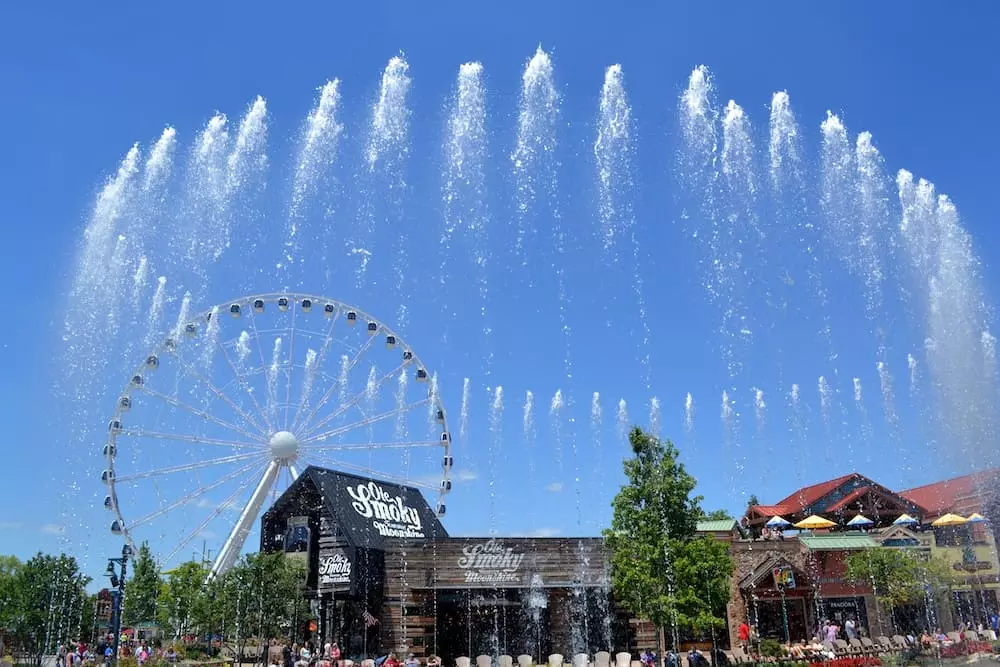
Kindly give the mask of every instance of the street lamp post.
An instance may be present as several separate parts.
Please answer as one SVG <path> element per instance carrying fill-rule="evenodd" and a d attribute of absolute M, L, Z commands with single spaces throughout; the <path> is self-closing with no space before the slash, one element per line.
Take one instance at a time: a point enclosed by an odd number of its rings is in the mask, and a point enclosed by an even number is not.
<path fill-rule="evenodd" d="M 131 547 L 126 543 L 122 548 L 121 558 L 109 558 L 106 573 L 109 578 L 112 587 L 117 589 L 114 602 L 112 624 L 113 637 L 112 642 L 112 664 L 117 667 L 118 663 L 120 638 L 125 587 L 128 560 L 132 553 Z M 120 572 L 115 569 L 116 564 L 120 567 Z"/>

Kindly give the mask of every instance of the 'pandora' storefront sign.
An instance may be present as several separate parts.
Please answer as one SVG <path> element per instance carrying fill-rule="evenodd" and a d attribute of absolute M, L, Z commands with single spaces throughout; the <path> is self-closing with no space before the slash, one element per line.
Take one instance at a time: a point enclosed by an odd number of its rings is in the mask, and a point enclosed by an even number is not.
<path fill-rule="evenodd" d="M 425 534 L 418 508 L 407 505 L 399 495 L 392 495 L 377 483 L 374 481 L 347 488 L 347 492 L 353 500 L 352 507 L 361 517 L 372 520 L 372 525 L 382 537 L 405 538 L 424 538 Z"/>
<path fill-rule="evenodd" d="M 525 554 L 521 552 L 514 552 L 513 548 L 505 547 L 494 538 L 484 542 L 464 547 L 462 553 L 457 562 L 458 567 L 464 571 L 466 583 L 489 584 L 497 584 L 518 582 L 520 575 L 520 568 Z"/>
<path fill-rule="evenodd" d="M 348 585 L 351 583 L 352 565 L 350 558 L 343 553 L 338 552 L 321 559 L 318 569 L 319 582 L 320 586 Z"/>

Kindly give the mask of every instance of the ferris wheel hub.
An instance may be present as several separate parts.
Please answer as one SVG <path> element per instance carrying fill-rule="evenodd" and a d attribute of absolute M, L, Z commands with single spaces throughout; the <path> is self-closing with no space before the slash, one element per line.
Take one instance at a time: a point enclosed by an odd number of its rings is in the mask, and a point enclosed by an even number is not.
<path fill-rule="evenodd" d="M 288 460 L 293 459 L 297 456 L 299 448 L 299 442 L 295 435 L 288 431 L 278 431 L 271 436 L 269 440 L 269 447 L 273 460 Z"/>

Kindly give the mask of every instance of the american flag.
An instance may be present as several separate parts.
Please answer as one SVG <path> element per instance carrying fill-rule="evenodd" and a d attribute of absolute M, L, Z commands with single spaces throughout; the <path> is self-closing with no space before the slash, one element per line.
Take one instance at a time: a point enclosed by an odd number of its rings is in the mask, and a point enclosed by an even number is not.
<path fill-rule="evenodd" d="M 362 614 L 366 627 L 369 628 L 375 625 L 379 622 L 377 618 L 373 615 L 366 609 L 365 609 Z"/>

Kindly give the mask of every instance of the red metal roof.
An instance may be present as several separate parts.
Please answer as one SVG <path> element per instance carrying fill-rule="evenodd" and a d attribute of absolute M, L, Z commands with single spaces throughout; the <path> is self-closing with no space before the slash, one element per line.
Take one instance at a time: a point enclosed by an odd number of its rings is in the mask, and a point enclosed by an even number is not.
<path fill-rule="evenodd" d="M 790 511 L 799 511 L 804 507 L 812 504 L 834 490 L 853 477 L 860 476 L 856 473 L 852 473 L 837 478 L 802 488 L 794 492 L 784 499 L 778 502 L 776 505 L 793 509 Z"/>
<path fill-rule="evenodd" d="M 951 511 L 956 511 L 960 513 L 977 511 L 981 505 L 980 497 L 984 490 L 995 490 L 1000 479 L 1000 468 L 994 468 L 902 491 L 899 494 L 908 500 L 927 509 L 935 517 Z"/>

